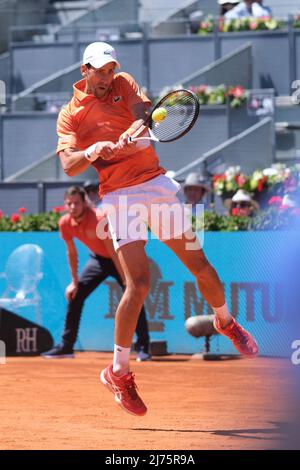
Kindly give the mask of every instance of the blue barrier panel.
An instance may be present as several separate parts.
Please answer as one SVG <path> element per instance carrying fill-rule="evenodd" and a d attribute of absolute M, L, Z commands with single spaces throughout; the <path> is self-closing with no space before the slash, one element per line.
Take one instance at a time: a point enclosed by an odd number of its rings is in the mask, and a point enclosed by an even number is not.
<path fill-rule="evenodd" d="M 229 305 L 233 314 L 238 317 L 239 322 L 257 338 L 261 355 L 276 356 L 291 356 L 291 343 L 296 337 L 290 326 L 291 322 L 285 308 L 285 299 L 284 290 L 281 286 L 282 255 L 296 235 L 276 232 L 249 232 L 227 233 L 205 233 L 204 249 L 208 258 L 217 270 L 224 284 Z M 205 340 L 192 338 L 185 330 L 184 325 L 185 319 L 192 315 L 209 313 L 209 309 L 206 303 L 202 301 L 192 277 L 169 249 L 157 240 L 150 240 L 147 247 L 151 270 L 151 290 L 146 305 L 152 340 L 167 340 L 169 352 L 186 353 L 199 352 L 203 347 Z M 4 271 L 5 264 L 8 257 L 15 248 L 24 243 L 36 243 L 44 250 L 43 278 L 37 286 L 41 299 L 43 326 L 50 330 L 56 342 L 59 341 L 64 322 L 66 303 L 64 296 L 64 291 L 70 279 L 64 244 L 57 233 L 0 233 L 1 254 L 0 259 L 0 272 Z M 114 314 L 120 293 L 118 285 L 110 278 L 86 300 L 77 347 L 89 350 L 112 350 L 113 338 Z M 211 340 L 212 352 L 235 353 L 235 350 L 227 338 L 216 336 Z M 35 320 L 33 308 L 22 307 L 17 313 L 31 320 Z M 78 243 L 80 268 L 87 259 L 87 250 Z M 5 287 L 5 280 L 0 278 L 0 298 Z"/>

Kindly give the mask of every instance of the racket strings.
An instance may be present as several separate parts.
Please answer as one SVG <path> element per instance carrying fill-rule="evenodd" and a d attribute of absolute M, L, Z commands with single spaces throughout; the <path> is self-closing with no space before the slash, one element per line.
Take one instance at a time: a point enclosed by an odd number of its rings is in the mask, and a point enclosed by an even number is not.
<path fill-rule="evenodd" d="M 153 133 L 161 142 L 165 142 L 175 140 L 189 130 L 192 126 L 197 118 L 199 110 L 199 104 L 197 99 L 193 94 L 188 91 L 176 91 L 166 96 L 159 104 L 159 107 L 164 108 L 167 114 L 165 119 L 163 121 L 155 123 L 153 120 L 151 123 L 151 129 Z"/>

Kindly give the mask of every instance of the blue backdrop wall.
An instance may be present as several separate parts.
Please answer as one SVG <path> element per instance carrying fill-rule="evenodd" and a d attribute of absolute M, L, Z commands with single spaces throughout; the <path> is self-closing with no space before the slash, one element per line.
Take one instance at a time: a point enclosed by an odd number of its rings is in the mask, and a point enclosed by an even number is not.
<path fill-rule="evenodd" d="M 222 233 L 205 233 L 204 250 L 208 258 L 216 268 L 224 284 L 228 303 L 233 314 L 238 317 L 239 322 L 253 334 L 259 342 L 261 355 L 280 356 L 291 356 L 291 342 L 296 339 L 286 302 L 284 283 L 287 279 L 282 276 L 284 255 L 297 240 L 297 234 L 273 232 L 255 232 Z M 167 340 L 168 352 L 187 353 L 198 352 L 203 349 L 204 339 L 195 339 L 185 331 L 184 322 L 189 316 L 211 313 L 209 308 L 198 292 L 192 276 L 169 249 L 157 240 L 149 240 L 147 247 L 151 270 L 151 291 L 146 303 L 152 340 Z M 55 342 L 59 341 L 64 322 L 66 306 L 64 291 L 70 279 L 64 243 L 57 233 L 0 233 L 0 272 L 4 272 L 7 259 L 14 249 L 25 243 L 34 243 L 39 245 L 44 252 L 43 277 L 38 286 L 41 301 L 42 323 L 53 335 Z M 87 350 L 112 350 L 113 342 L 114 314 L 121 292 L 114 279 L 108 278 L 87 300 L 84 309 L 77 347 Z M 212 338 L 212 350 L 224 353 L 236 353 L 228 339 L 218 336 Z M 17 313 L 36 322 L 36 310 L 31 307 L 19 307 Z M 78 242 L 80 265 L 81 269 L 88 257 L 88 251 Z M 4 278 L 0 278 L 0 298 L 4 290 L 6 282 Z"/>

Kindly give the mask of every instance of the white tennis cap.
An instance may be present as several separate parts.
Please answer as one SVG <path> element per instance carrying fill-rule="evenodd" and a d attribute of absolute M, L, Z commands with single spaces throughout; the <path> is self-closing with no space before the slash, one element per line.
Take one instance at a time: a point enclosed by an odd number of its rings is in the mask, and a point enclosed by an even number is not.
<path fill-rule="evenodd" d="M 236 4 L 240 3 L 241 0 L 218 0 L 218 4 L 221 5 L 223 5 L 227 3 Z"/>
<path fill-rule="evenodd" d="M 115 62 L 119 68 L 121 66 L 117 60 L 116 51 L 112 46 L 107 43 L 103 42 L 95 42 L 88 45 L 85 50 L 83 56 L 83 64 L 87 64 L 89 63 L 96 68 L 101 68 L 108 63 Z"/>
<path fill-rule="evenodd" d="M 232 201 L 235 202 L 251 202 L 252 200 L 252 199 L 249 193 L 244 190 L 240 189 L 239 189 L 232 198 Z"/>

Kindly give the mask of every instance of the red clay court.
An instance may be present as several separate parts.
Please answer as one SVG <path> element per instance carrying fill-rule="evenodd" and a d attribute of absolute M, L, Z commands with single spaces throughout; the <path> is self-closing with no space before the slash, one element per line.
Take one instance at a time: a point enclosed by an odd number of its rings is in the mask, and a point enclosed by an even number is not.
<path fill-rule="evenodd" d="M 232 360 L 213 362 L 191 360 L 189 356 L 172 356 L 160 357 L 148 363 L 132 363 L 140 393 L 148 408 L 148 414 L 141 418 L 127 414 L 115 403 L 112 395 L 99 382 L 99 372 L 113 358 L 111 353 L 79 352 L 74 360 L 46 360 L 40 357 L 28 358 L 8 358 L 7 365 L 0 365 L 1 383 L 0 406 L 0 449 L 72 449 L 143 450 L 252 449 L 265 449 L 280 448 L 286 423 L 289 419 L 288 405 L 291 401 L 291 379 L 289 373 L 289 360 L 264 358 Z"/>

